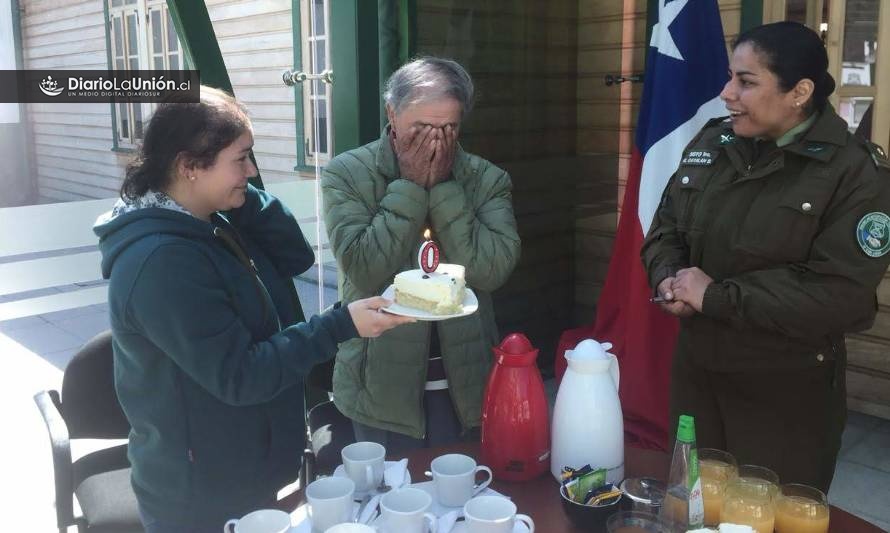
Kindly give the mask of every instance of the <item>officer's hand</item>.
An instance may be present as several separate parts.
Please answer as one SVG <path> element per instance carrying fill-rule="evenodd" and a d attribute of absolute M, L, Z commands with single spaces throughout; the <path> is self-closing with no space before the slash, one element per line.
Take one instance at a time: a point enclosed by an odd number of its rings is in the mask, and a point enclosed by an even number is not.
<path fill-rule="evenodd" d="M 392 302 L 382 297 L 374 297 L 366 299 L 358 300 L 348 304 L 348 310 L 355 326 L 360 336 L 366 338 L 378 337 L 384 332 L 402 324 L 415 322 L 415 319 L 391 314 L 381 311 L 380 308 L 389 306 Z"/>
<path fill-rule="evenodd" d="M 668 302 L 659 304 L 663 311 L 676 317 L 683 318 L 691 316 L 695 313 L 694 309 L 684 302 L 675 300 L 675 295 L 671 287 L 675 281 L 675 277 L 667 277 L 657 287 L 658 295 Z"/>
<path fill-rule="evenodd" d="M 428 125 L 421 128 L 413 126 L 407 131 L 393 133 L 393 144 L 402 177 L 411 181 L 422 187 L 426 187 L 430 174 L 430 167 L 434 152 L 435 129 Z"/>
<path fill-rule="evenodd" d="M 702 312 L 702 307 L 704 294 L 707 288 L 713 281 L 713 279 L 697 267 L 693 267 L 679 270 L 671 286 L 671 290 L 675 299 L 684 302 L 693 308 L 696 312 Z"/>

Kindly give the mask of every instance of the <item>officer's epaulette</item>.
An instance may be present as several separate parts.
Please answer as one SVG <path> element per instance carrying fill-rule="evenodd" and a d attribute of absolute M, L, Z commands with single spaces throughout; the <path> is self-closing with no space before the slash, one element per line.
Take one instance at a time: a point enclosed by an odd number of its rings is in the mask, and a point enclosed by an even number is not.
<path fill-rule="evenodd" d="M 879 169 L 890 170 L 890 161 L 885 150 L 879 145 L 869 141 L 865 141 L 864 144 L 870 155 L 874 163 Z"/>

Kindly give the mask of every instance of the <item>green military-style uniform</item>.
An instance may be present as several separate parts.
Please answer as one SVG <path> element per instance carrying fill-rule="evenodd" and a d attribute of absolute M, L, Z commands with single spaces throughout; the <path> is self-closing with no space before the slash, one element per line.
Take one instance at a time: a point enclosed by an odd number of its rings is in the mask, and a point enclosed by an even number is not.
<path fill-rule="evenodd" d="M 882 149 L 848 134 L 846 123 L 829 107 L 774 142 L 737 137 L 728 119 L 712 119 L 684 151 L 679 168 L 667 186 L 641 252 L 653 288 L 683 267 L 698 267 L 715 280 L 705 292 L 701 313 L 682 320 L 672 369 L 671 420 L 683 413 L 695 414 L 699 446 L 727 449 L 742 463 L 760 464 L 776 470 L 783 482 L 802 482 L 827 489 L 831 481 L 846 416 L 844 334 L 871 327 L 877 308 L 875 292 L 890 262 L 890 169 Z"/>

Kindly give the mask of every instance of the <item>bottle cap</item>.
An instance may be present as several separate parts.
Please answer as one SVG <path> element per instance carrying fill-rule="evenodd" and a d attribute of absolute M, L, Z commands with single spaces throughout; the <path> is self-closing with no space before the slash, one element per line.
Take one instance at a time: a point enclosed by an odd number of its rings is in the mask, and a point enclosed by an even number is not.
<path fill-rule="evenodd" d="M 686 443 L 691 443 L 695 441 L 695 430 L 694 417 L 687 415 L 681 415 L 679 418 L 679 422 L 677 434 L 677 440 Z"/>

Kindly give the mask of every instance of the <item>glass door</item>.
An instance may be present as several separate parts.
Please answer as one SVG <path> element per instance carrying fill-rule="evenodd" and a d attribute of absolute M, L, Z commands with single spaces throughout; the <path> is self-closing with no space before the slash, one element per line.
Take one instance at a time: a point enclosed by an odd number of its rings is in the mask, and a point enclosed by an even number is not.
<path fill-rule="evenodd" d="M 332 79 L 328 73 L 332 72 L 330 48 L 330 0 L 296 0 L 292 3 L 293 15 L 293 67 L 284 74 L 284 84 L 291 86 L 295 111 L 293 116 L 296 141 L 294 170 L 288 179 L 268 185 L 269 190 L 284 202 L 297 218 L 305 236 L 312 246 L 316 259 L 314 267 L 297 277 L 295 281 L 302 305 L 307 318 L 337 301 L 337 286 L 336 263 L 330 250 L 324 225 L 320 184 L 322 170 L 332 156 Z"/>
<path fill-rule="evenodd" d="M 847 122 L 851 131 L 886 148 L 890 141 L 890 63 L 878 61 L 878 50 L 883 43 L 884 50 L 890 50 L 890 4 L 876 0 L 764 0 L 764 22 L 787 20 L 803 23 L 821 33 L 826 45 L 829 57 L 829 69 L 837 83 L 837 89 L 832 98 L 832 103 L 840 114 Z"/>

